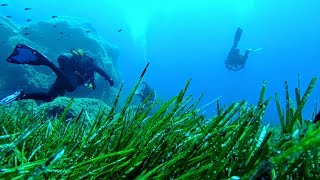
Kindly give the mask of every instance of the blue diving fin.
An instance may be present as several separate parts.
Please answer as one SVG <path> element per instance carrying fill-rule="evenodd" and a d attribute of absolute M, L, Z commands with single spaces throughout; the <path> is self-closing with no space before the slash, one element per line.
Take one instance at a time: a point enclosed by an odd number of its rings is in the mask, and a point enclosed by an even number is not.
<path fill-rule="evenodd" d="M 43 55 L 36 50 L 28 46 L 21 44 L 17 44 L 11 55 L 7 58 L 7 62 L 8 62 L 16 64 L 22 64 L 39 65 L 46 65 L 48 61 L 48 58 Z"/>

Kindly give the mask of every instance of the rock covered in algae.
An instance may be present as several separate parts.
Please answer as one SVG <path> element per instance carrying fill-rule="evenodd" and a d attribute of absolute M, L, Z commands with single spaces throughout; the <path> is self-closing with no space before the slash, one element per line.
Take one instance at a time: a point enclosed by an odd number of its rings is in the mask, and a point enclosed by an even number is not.
<path fill-rule="evenodd" d="M 67 110 L 66 116 L 66 120 L 76 119 L 83 109 L 82 116 L 87 125 L 91 122 L 96 118 L 98 114 L 104 112 L 106 115 L 110 110 L 110 106 L 100 100 L 89 98 L 76 98 L 72 99 L 67 97 L 59 97 L 50 102 L 46 102 L 39 105 L 37 103 L 35 100 L 25 100 L 15 101 L 10 104 L 6 104 L 0 107 L 6 109 L 6 111 L 11 112 L 15 114 L 19 112 L 19 111 L 26 112 L 31 115 L 31 113 L 36 114 L 41 118 L 43 114 L 50 119 L 54 119 L 55 117 L 59 118 L 72 100 L 72 104 Z"/>
<path fill-rule="evenodd" d="M 4 59 L 12 52 L 16 44 L 25 44 L 34 48 L 49 58 L 53 62 L 57 65 L 57 59 L 58 55 L 70 49 L 81 48 L 85 49 L 89 55 L 96 59 L 99 66 L 103 68 L 114 80 L 115 82 L 119 82 L 120 78 L 119 72 L 117 67 L 118 49 L 114 46 L 104 40 L 97 34 L 92 26 L 86 20 L 67 17 L 56 18 L 45 21 L 41 21 L 34 24 L 30 24 L 26 26 L 22 26 L 5 17 L 0 17 L 0 22 L 1 26 L 0 31 L 1 35 L 0 40 L 0 56 Z M 13 92 L 20 88 L 26 89 L 28 91 L 46 91 L 50 87 L 56 77 L 49 68 L 42 66 L 20 65 L 12 64 L 8 63 L 3 59 L 0 63 L 1 68 L 0 75 L 0 97 L 6 96 L 8 92 Z M 96 82 L 98 86 L 95 90 L 96 94 L 105 101 L 110 101 L 116 93 L 116 89 L 110 88 L 108 82 L 103 80 L 96 72 Z M 82 88 L 71 95 L 77 97 L 82 97 L 87 95 L 88 89 Z M 101 97 L 101 94 L 105 94 L 105 97 Z"/>
<path fill-rule="evenodd" d="M 110 107 L 100 100 L 88 98 L 75 98 L 71 106 L 68 110 L 66 115 L 66 119 L 75 118 L 79 115 L 82 109 L 83 109 L 83 115 L 89 120 L 93 120 L 98 114 L 100 110 L 104 110 L 106 111 L 110 110 Z M 60 116 L 63 112 L 67 106 L 71 99 L 72 98 L 64 97 L 59 97 L 57 98 L 51 102 L 46 103 L 42 103 L 38 108 L 38 112 L 44 111 L 50 116 Z"/>

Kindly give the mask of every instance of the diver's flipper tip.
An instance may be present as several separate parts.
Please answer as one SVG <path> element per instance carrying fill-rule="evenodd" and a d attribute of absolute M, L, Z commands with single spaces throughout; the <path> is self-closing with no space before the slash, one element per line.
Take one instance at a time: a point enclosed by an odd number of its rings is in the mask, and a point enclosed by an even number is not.
<path fill-rule="evenodd" d="M 17 44 L 15 48 L 11 54 L 6 60 L 8 62 L 16 64 L 22 64 L 39 65 L 45 65 L 47 60 L 47 58 L 37 51 L 32 48 L 22 44 Z"/>
<path fill-rule="evenodd" d="M 251 49 L 250 52 L 254 52 L 262 50 L 262 48 L 254 48 L 256 49 Z"/>
<path fill-rule="evenodd" d="M 25 90 L 21 89 L 15 92 L 15 93 L 8 96 L 0 100 L 0 104 L 9 104 L 16 100 L 18 100 L 24 95 L 24 91 Z"/>
<path fill-rule="evenodd" d="M 236 44 L 237 45 L 241 38 L 243 30 L 239 27 L 238 27 L 235 34 L 234 39 L 234 44 Z"/>

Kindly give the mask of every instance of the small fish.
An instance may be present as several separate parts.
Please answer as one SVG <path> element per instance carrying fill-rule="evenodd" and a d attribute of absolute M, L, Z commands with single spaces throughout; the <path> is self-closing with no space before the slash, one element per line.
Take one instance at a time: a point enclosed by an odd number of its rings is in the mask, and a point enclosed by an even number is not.
<path fill-rule="evenodd" d="M 53 18 L 59 17 L 57 16 L 50 16 Z"/>
<path fill-rule="evenodd" d="M 60 40 L 60 38 L 59 38 L 56 40 Z"/>
<path fill-rule="evenodd" d="M 31 33 L 24 33 L 24 35 L 29 35 Z"/>
<path fill-rule="evenodd" d="M 66 39 L 71 36 L 66 35 L 64 36 L 63 36 L 57 39 L 62 40 Z"/>
<path fill-rule="evenodd" d="M 12 18 L 12 16 L 8 16 L 10 15 L 6 16 L 8 18 Z"/>
<path fill-rule="evenodd" d="M 9 4 L 1 4 L 1 6 L 7 6 Z"/>
<path fill-rule="evenodd" d="M 31 10 L 31 8 L 24 8 L 24 10 Z"/>
<path fill-rule="evenodd" d="M 25 26 L 24 30 L 28 30 L 30 28 L 26 27 Z"/>
<path fill-rule="evenodd" d="M 84 31 L 87 33 L 92 32 L 89 30 Z"/>
<path fill-rule="evenodd" d="M 28 22 L 32 21 L 32 19 L 27 19 L 26 22 Z"/>
<path fill-rule="evenodd" d="M 54 25 L 53 28 L 54 26 L 54 28 L 58 26 Z"/>
<path fill-rule="evenodd" d="M 1 44 L 4 44 L 6 42 L 2 41 Z"/>
<path fill-rule="evenodd" d="M 59 34 L 64 34 L 64 32 L 60 32 Z"/>
<path fill-rule="evenodd" d="M 116 32 L 121 32 L 123 30 L 121 29 L 120 29 Z"/>

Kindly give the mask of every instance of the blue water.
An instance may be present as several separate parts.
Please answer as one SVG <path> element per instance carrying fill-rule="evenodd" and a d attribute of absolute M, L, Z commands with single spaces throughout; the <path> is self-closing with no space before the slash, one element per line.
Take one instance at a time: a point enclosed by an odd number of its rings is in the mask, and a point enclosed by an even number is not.
<path fill-rule="evenodd" d="M 118 46 L 120 51 L 119 66 L 127 93 L 133 86 L 147 62 L 151 63 L 146 75 L 146 79 L 157 92 L 157 97 L 166 100 L 177 94 L 184 86 L 188 79 L 193 78 L 188 93 L 198 97 L 201 93 L 205 94 L 202 105 L 206 104 L 219 97 L 222 104 L 228 105 L 237 100 L 247 99 L 250 104 L 255 104 L 258 99 L 263 80 L 267 80 L 267 91 L 266 95 L 274 97 L 275 92 L 280 93 L 280 98 L 284 103 L 284 81 L 288 80 L 291 96 L 295 101 L 294 89 L 297 85 L 298 74 L 300 74 L 303 93 L 311 78 L 319 76 L 320 28 L 319 20 L 320 14 L 320 1 L 314 0 L 305 1 L 293 0 L 284 0 L 280 1 L 272 0 L 242 0 L 208 1 L 204 0 L 192 1 L 109 1 L 93 0 L 81 1 L 71 0 L 67 2 L 61 0 L 42 2 L 35 0 L 23 1 L 19 0 L 1 1 L 13 6 L 1 9 L 1 15 L 12 15 L 14 20 L 21 23 L 27 18 L 31 18 L 35 21 L 48 19 L 53 15 L 66 16 L 88 17 L 99 33 L 108 41 Z M 239 46 L 243 51 L 247 48 L 264 48 L 260 51 L 251 53 L 245 69 L 237 72 L 232 72 L 226 69 L 223 62 L 232 44 L 235 31 L 238 26 L 242 27 L 244 31 Z M 304 110 L 304 118 L 310 119 L 317 100 L 319 99 L 319 84 L 318 82 Z M 269 123 L 278 123 L 278 118 L 273 97 L 263 121 Z M 208 116 L 215 112 L 215 106 L 212 105 L 205 109 Z M 27 12 L 22 9 L 26 7 L 33 7 L 32 11 Z M 120 32 L 116 32 L 120 29 L 124 29 Z"/>

